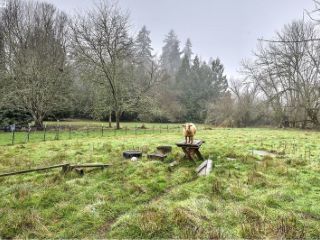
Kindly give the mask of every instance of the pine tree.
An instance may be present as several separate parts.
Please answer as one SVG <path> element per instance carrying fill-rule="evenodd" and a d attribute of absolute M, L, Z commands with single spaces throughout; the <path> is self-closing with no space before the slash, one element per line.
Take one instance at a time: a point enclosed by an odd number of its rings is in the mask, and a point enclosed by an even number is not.
<path fill-rule="evenodd" d="M 216 58 L 218 59 L 212 61 L 211 65 L 212 75 L 212 81 L 211 83 L 213 87 L 214 91 L 214 97 L 217 98 L 221 97 L 227 90 L 228 86 L 228 83 L 226 75 L 224 75 L 224 67 L 219 58 Z"/>
<path fill-rule="evenodd" d="M 192 67 L 188 63 L 188 58 L 184 55 L 182 63 L 177 75 L 177 92 L 180 104 L 186 109 L 184 118 L 188 121 L 192 121 L 199 122 L 207 117 L 207 108 L 209 103 L 218 99 L 223 96 L 226 91 L 228 86 L 226 77 L 224 74 L 224 68 L 219 59 L 214 60 L 210 65 L 200 61 L 199 57 L 196 55 L 192 62 Z"/>
<path fill-rule="evenodd" d="M 182 87 L 183 87 L 184 84 L 188 84 L 190 80 L 190 76 L 191 70 L 190 61 L 188 57 L 186 56 L 185 55 L 182 59 L 180 67 L 176 75 L 176 86 L 178 89 Z"/>
<path fill-rule="evenodd" d="M 190 61 L 191 59 L 193 54 L 192 49 L 192 44 L 190 39 L 188 38 L 185 44 L 185 46 L 183 50 L 183 52 L 184 56 L 188 58 Z"/>
<path fill-rule="evenodd" d="M 165 44 L 162 49 L 162 54 L 161 58 L 162 66 L 168 73 L 169 75 L 174 76 L 177 72 L 180 66 L 180 42 L 177 37 L 177 36 L 173 30 L 171 30 L 166 37 L 164 41 Z"/>
<path fill-rule="evenodd" d="M 149 64 L 151 61 L 153 56 L 152 55 L 153 48 L 151 46 L 150 31 L 147 30 L 146 26 L 143 26 L 141 30 L 139 32 L 136 39 L 135 43 L 135 47 L 138 61 L 142 64 Z"/>

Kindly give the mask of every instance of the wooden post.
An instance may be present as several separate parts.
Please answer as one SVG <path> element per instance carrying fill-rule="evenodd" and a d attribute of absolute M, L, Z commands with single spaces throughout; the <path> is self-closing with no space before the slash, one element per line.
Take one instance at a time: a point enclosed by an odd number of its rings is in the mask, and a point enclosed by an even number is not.
<path fill-rule="evenodd" d="M 44 133 L 43 140 L 46 141 L 46 125 L 45 123 L 44 129 Z"/>
<path fill-rule="evenodd" d="M 12 133 L 12 145 L 16 144 L 15 143 L 15 130 L 13 130 Z"/>
<path fill-rule="evenodd" d="M 71 126 L 69 124 L 69 139 L 71 139 Z"/>
<path fill-rule="evenodd" d="M 167 124 L 167 132 L 169 132 L 169 126 Z"/>
<path fill-rule="evenodd" d="M 57 130 L 57 140 L 59 140 L 59 135 L 60 131 L 58 130 L 60 130 L 58 125 Z"/>
<path fill-rule="evenodd" d="M 59 120 L 57 120 L 57 123 L 56 132 L 57 130 L 55 140 L 59 140 L 59 133 L 60 129 Z"/>
<path fill-rule="evenodd" d="M 125 133 L 127 136 L 127 132 L 128 128 L 126 125 L 125 129 Z"/>
<path fill-rule="evenodd" d="M 104 135 L 104 126 L 102 124 L 101 133 L 102 138 Z"/>
<path fill-rule="evenodd" d="M 89 135 L 89 130 L 87 125 L 86 132 L 88 138 Z"/>
<path fill-rule="evenodd" d="M 31 128 L 29 124 L 27 135 L 27 142 L 31 141 L 30 140 L 30 134 Z"/>
<path fill-rule="evenodd" d="M 62 172 L 64 173 L 68 173 L 66 172 L 70 171 L 70 165 L 69 164 L 65 164 L 63 165 L 62 166 Z"/>

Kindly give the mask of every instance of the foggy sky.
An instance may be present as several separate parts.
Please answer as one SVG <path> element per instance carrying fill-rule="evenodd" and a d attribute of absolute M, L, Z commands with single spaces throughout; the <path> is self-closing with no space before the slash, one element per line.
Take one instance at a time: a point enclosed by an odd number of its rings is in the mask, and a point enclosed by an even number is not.
<path fill-rule="evenodd" d="M 257 39 L 263 37 L 269 39 L 273 37 L 276 30 L 280 30 L 284 24 L 290 23 L 293 19 L 301 19 L 304 15 L 304 10 L 312 10 L 314 5 L 312 0 L 118 0 L 121 8 L 129 10 L 132 24 L 132 32 L 137 33 L 144 24 L 151 32 L 152 44 L 156 54 L 160 55 L 164 37 L 171 29 L 175 30 L 181 42 L 181 50 L 188 36 L 191 40 L 193 45 L 193 52 L 201 56 L 203 60 L 207 60 L 211 57 L 219 57 L 225 66 L 226 72 L 229 76 L 239 77 L 237 70 L 240 68 L 240 61 L 244 58 L 250 58 L 252 50 L 257 46 Z M 71 13 L 75 10 L 85 9 L 93 6 L 94 2 L 90 0 L 45 0 L 52 3 L 62 10 Z"/>

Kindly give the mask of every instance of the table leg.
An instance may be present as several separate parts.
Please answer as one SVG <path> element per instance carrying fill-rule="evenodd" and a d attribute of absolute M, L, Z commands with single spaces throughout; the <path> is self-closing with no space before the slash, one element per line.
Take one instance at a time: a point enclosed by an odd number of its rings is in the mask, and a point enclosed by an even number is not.
<path fill-rule="evenodd" d="M 195 152 L 198 158 L 198 159 L 203 160 L 204 160 L 204 159 L 202 155 L 198 149 L 196 149 Z"/>
<path fill-rule="evenodd" d="M 190 150 L 187 148 L 182 148 L 183 152 L 185 153 L 185 157 L 189 159 L 189 160 L 193 160 L 192 156 L 191 155 Z"/>

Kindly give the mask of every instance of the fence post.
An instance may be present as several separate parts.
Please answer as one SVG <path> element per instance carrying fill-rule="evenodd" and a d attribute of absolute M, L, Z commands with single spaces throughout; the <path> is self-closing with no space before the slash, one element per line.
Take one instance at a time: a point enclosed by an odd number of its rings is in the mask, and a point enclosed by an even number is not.
<path fill-rule="evenodd" d="M 12 134 L 12 145 L 16 144 L 15 143 L 15 129 L 13 129 Z"/>
<path fill-rule="evenodd" d="M 56 128 L 56 133 L 55 140 L 59 140 L 59 125 L 57 125 Z"/>
<path fill-rule="evenodd" d="M 57 132 L 57 140 L 59 140 L 60 135 L 59 137 L 60 132 L 60 129 L 58 125 Z"/>
<path fill-rule="evenodd" d="M 104 135 L 104 125 L 102 123 L 101 134 L 103 138 Z"/>
<path fill-rule="evenodd" d="M 87 137 L 89 136 L 89 130 L 87 125 L 86 129 Z"/>
<path fill-rule="evenodd" d="M 46 140 L 46 129 L 47 127 L 45 123 L 44 128 L 44 134 L 43 139 L 45 143 Z"/>
<path fill-rule="evenodd" d="M 69 139 L 71 139 L 71 125 L 69 125 Z"/>
<path fill-rule="evenodd" d="M 27 142 L 31 141 L 30 140 L 30 135 L 31 127 L 29 126 L 27 134 Z"/>

